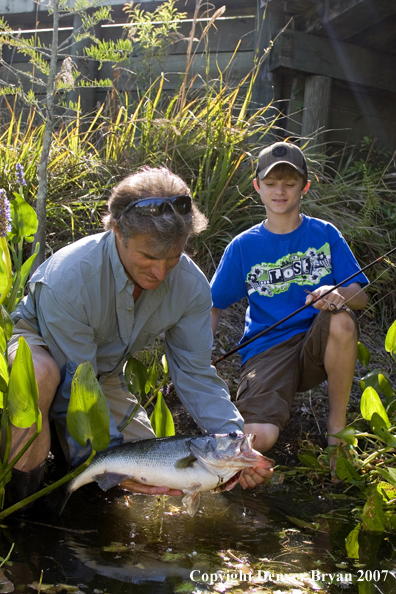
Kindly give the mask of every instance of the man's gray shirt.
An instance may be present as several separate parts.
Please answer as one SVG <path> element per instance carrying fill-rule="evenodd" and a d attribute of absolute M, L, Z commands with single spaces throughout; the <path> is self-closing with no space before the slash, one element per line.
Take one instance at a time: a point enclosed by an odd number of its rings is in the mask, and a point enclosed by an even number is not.
<path fill-rule="evenodd" d="M 161 333 L 165 332 L 165 348 L 170 374 L 178 395 L 186 408 L 199 426 L 209 432 L 224 433 L 243 429 L 243 419 L 230 400 L 226 384 L 220 379 L 211 363 L 212 335 L 210 325 L 211 295 L 208 283 L 204 275 L 185 253 L 175 267 L 156 290 L 143 290 L 135 304 L 133 297 L 134 286 L 127 276 L 117 253 L 114 233 L 110 231 L 82 239 L 58 251 L 39 267 L 29 283 L 29 292 L 13 314 L 14 322 L 23 319 L 40 333 L 61 371 L 61 380 L 50 414 L 64 426 L 73 375 L 80 363 L 87 361 L 91 363 L 101 383 L 111 374 L 120 373 L 126 359 L 154 341 Z M 122 443 L 122 437 L 111 417 L 111 445 Z M 68 436 L 69 444 L 74 451 L 77 444 Z"/>

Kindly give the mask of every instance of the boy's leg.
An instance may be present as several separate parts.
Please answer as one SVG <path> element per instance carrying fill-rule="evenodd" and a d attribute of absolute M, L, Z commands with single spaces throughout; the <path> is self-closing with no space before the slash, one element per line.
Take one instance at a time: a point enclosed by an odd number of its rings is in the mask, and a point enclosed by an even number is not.
<path fill-rule="evenodd" d="M 254 442 L 254 449 L 262 453 L 263 453 L 271 449 L 278 439 L 280 430 L 277 426 L 270 423 L 246 423 L 244 426 L 244 432 L 247 434 L 256 434 L 256 438 Z"/>
<path fill-rule="evenodd" d="M 327 430 L 329 434 L 338 432 L 345 428 L 346 424 L 346 412 L 353 380 L 357 357 L 357 329 L 354 321 L 348 312 L 341 312 L 331 316 L 330 321 L 329 331 L 324 360 L 324 366 L 327 374 L 328 388 L 329 413 L 327 423 Z M 330 435 L 328 435 L 328 445 L 338 445 L 340 440 Z"/>

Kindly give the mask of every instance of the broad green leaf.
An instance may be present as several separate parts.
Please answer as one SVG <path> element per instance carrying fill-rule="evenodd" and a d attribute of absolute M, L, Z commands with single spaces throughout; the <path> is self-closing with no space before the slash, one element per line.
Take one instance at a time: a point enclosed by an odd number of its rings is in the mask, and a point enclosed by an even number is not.
<path fill-rule="evenodd" d="M 125 379 L 128 386 L 129 391 L 136 395 L 138 392 L 142 397 L 146 393 L 145 388 L 147 380 L 147 371 L 145 366 L 137 359 L 133 357 L 130 357 L 127 362 L 124 371 Z M 131 379 L 132 374 L 134 375 L 132 383 Z"/>
<path fill-rule="evenodd" d="M 34 371 L 33 361 L 30 349 L 24 338 L 20 337 L 18 341 L 18 346 L 13 364 L 11 370 L 8 389 L 8 398 L 10 417 L 11 422 L 17 427 L 22 428 L 27 428 L 37 423 L 37 431 L 41 432 L 41 413 L 38 407 L 38 389 Z"/>
<path fill-rule="evenodd" d="M 363 377 L 360 381 L 360 387 L 362 391 L 363 392 L 367 387 L 371 387 L 375 389 L 377 391 L 379 391 L 379 383 L 378 378 L 379 374 L 383 374 L 384 370 L 378 368 L 376 369 L 371 371 Z"/>
<path fill-rule="evenodd" d="M 87 445 L 89 439 L 93 449 L 98 452 L 107 448 L 110 443 L 110 422 L 109 411 L 106 400 L 91 364 L 88 361 L 79 365 L 74 375 L 71 387 L 69 406 L 67 410 L 66 421 L 68 430 L 71 436 L 83 447 Z"/>
<path fill-rule="evenodd" d="M 3 328 L 0 325 L 0 349 L 1 353 L 5 353 L 5 352 L 7 348 L 7 341 L 4 332 Z"/>
<path fill-rule="evenodd" d="M 385 341 L 385 350 L 390 353 L 393 358 L 395 359 L 396 349 L 396 320 L 390 327 L 387 333 Z"/>
<path fill-rule="evenodd" d="M 359 545 L 358 540 L 361 527 L 360 522 L 348 535 L 346 539 L 346 550 L 349 558 L 359 559 Z"/>
<path fill-rule="evenodd" d="M 81 446 L 85 447 L 89 439 L 92 447 L 95 451 L 100 451 L 106 449 L 110 442 L 110 434 L 109 427 L 110 423 L 108 406 L 101 387 L 96 377 L 92 366 L 88 361 L 79 365 L 75 373 L 72 381 L 70 401 L 68 407 L 66 420 L 68 430 L 71 435 Z"/>
<path fill-rule="evenodd" d="M 7 340 L 11 338 L 14 326 L 14 324 L 9 314 L 5 308 L 1 304 L 0 311 L 0 324 L 4 332 L 4 334 Z"/>
<path fill-rule="evenodd" d="M 18 242 L 22 239 L 30 243 L 33 241 L 38 225 L 37 215 L 35 211 L 25 200 L 20 194 L 14 193 L 14 198 L 10 202 L 12 221 L 12 228 L 11 232 L 14 236 L 13 241 Z"/>
<path fill-rule="evenodd" d="M 377 484 L 377 488 L 378 492 L 383 496 L 384 501 L 389 501 L 395 499 L 396 499 L 396 487 L 384 481 L 382 481 Z"/>
<path fill-rule="evenodd" d="M 9 375 L 8 364 L 2 352 L 0 352 L 0 391 L 4 392 L 7 390 L 9 381 Z"/>
<path fill-rule="evenodd" d="M 157 396 L 157 401 L 150 419 L 151 424 L 155 434 L 157 438 L 170 436 L 175 435 L 175 430 L 172 416 L 170 411 L 160 391 Z"/>
<path fill-rule="evenodd" d="M 386 423 L 383 419 L 378 413 L 374 413 L 371 418 L 370 422 L 373 432 L 381 438 L 386 444 L 391 446 L 396 447 L 396 437 L 388 431 Z"/>
<path fill-rule="evenodd" d="M 386 423 L 387 428 L 389 428 L 391 424 L 390 424 L 387 413 L 376 391 L 371 387 L 367 387 L 364 391 L 361 398 L 361 404 L 360 406 L 362 415 L 364 419 L 370 421 L 373 414 L 378 413 Z"/>
<path fill-rule="evenodd" d="M 6 291 L 8 284 L 8 279 L 6 271 L 6 266 L 4 260 L 2 247 L 1 249 L 1 242 L 0 244 L 0 295 L 1 295 Z"/>
<path fill-rule="evenodd" d="M 38 252 L 39 248 L 39 243 L 37 243 L 35 247 L 35 251 L 22 265 L 21 270 L 20 287 L 23 289 L 26 283 L 31 269 Z"/>
<path fill-rule="evenodd" d="M 368 367 L 370 360 L 370 353 L 366 346 L 362 344 L 362 343 L 358 341 L 358 359 L 361 364 L 366 366 L 367 367 Z"/>
<path fill-rule="evenodd" d="M 385 375 L 381 374 L 378 374 L 378 379 L 380 390 L 385 396 L 387 399 L 391 399 L 395 395 L 395 391 L 392 386 L 392 385 L 389 380 Z"/>
<path fill-rule="evenodd" d="M 348 427 L 335 434 L 331 434 L 331 435 L 340 439 L 342 439 L 348 444 L 355 446 L 358 444 L 358 439 L 355 437 L 356 431 L 353 427 Z"/>
<path fill-rule="evenodd" d="M 306 454 L 298 454 L 298 458 L 303 465 L 312 468 L 321 468 L 321 466 L 316 457 L 312 455 Z"/>
<path fill-rule="evenodd" d="M 147 394 L 150 390 L 151 388 L 155 388 L 157 384 L 158 378 L 158 372 L 157 365 L 156 356 L 155 356 L 149 368 L 148 367 L 147 380 L 145 386 L 145 393 Z"/>
<path fill-rule="evenodd" d="M 352 463 L 345 458 L 341 457 L 337 459 L 336 468 L 336 472 L 338 477 L 342 480 L 349 482 L 356 482 L 361 480 L 361 476 L 357 472 Z"/>
<path fill-rule="evenodd" d="M 362 526 L 363 530 L 372 531 L 376 531 L 381 532 L 385 530 L 386 521 L 385 516 L 383 510 L 383 499 L 381 495 L 375 490 L 369 498 L 366 503 L 363 509 Z"/>
<path fill-rule="evenodd" d="M 378 471 L 386 481 L 396 488 L 396 469 L 387 467 L 389 468 L 377 468 Z"/>

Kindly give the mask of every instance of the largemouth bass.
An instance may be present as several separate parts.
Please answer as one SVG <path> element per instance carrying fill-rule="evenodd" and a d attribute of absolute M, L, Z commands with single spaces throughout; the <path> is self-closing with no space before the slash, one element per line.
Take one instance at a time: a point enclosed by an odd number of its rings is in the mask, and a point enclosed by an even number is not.
<path fill-rule="evenodd" d="M 185 495 L 183 501 L 188 513 L 193 517 L 199 506 L 200 492 L 230 490 L 237 484 L 241 471 L 249 467 L 271 468 L 273 462 L 252 448 L 255 436 L 233 433 L 222 435 L 178 436 L 129 442 L 110 449 L 96 456 L 86 470 L 69 482 L 66 489 L 65 504 L 71 493 L 84 485 L 95 481 L 105 491 L 127 479 L 132 479 L 140 483 L 158 487 L 162 486 L 183 491 Z"/>

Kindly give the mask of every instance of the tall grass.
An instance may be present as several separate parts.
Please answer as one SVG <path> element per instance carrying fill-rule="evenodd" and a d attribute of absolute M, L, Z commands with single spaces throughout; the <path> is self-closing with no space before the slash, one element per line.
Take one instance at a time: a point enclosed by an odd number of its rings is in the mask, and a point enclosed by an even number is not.
<path fill-rule="evenodd" d="M 265 211 L 255 194 L 252 183 L 255 158 L 270 134 L 277 134 L 277 117 L 272 106 L 255 109 L 250 100 L 260 61 L 256 66 L 239 84 L 230 85 L 227 79 L 227 72 L 219 73 L 218 79 L 202 81 L 200 90 L 192 90 L 192 80 L 186 76 L 180 89 L 169 95 L 163 88 L 164 77 L 159 78 L 134 102 L 128 93 L 118 95 L 119 109 L 109 115 L 103 105 L 84 126 L 79 117 L 62 125 L 54 132 L 49 164 L 48 229 L 47 255 L 81 236 L 102 230 L 100 220 L 110 188 L 121 178 L 143 165 L 165 165 L 189 182 L 195 202 L 209 218 L 210 226 L 206 232 L 194 240 L 192 247 L 197 261 L 210 277 L 226 246 L 233 236 L 265 218 Z M 303 212 L 333 222 L 342 232 L 363 265 L 387 251 L 396 239 L 396 188 L 393 162 L 380 159 L 374 165 L 349 151 L 334 160 L 336 167 L 325 154 L 308 155 L 312 188 L 303 201 Z M 27 117 L 16 116 L 15 106 L 9 105 L 9 121 L 0 127 L 0 186 L 12 191 L 14 182 L 13 170 L 17 162 L 22 163 L 26 171 L 28 199 L 34 204 L 37 182 L 37 168 L 43 140 L 43 126 L 36 124 L 34 110 Z M 381 314 L 394 308 L 394 295 L 388 295 L 390 276 L 386 271 L 372 290 Z M 380 272 L 374 267 L 369 275 L 373 281 Z"/>

